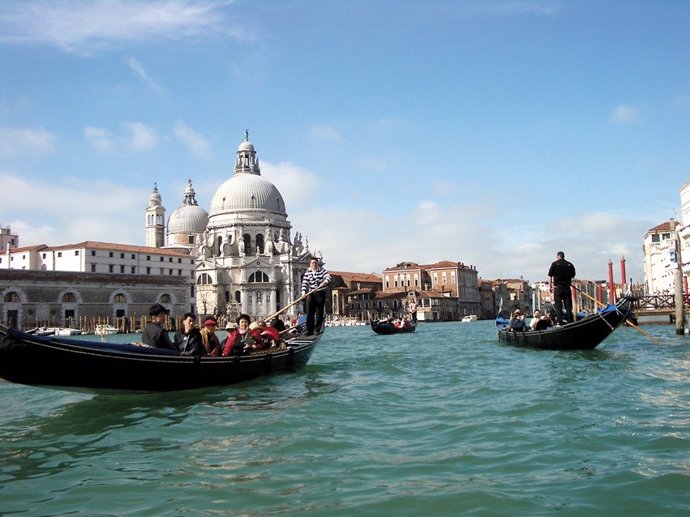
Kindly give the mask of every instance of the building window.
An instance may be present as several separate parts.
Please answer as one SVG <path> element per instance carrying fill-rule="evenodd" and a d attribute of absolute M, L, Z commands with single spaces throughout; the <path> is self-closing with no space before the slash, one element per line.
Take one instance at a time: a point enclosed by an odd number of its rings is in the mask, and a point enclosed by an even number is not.
<path fill-rule="evenodd" d="M 200 285 L 208 285 L 212 284 L 212 279 L 210 275 L 206 273 L 201 273 L 203 274 L 200 274 L 197 280 L 197 284 Z"/>
<path fill-rule="evenodd" d="M 160 258 L 160 262 L 164 262 L 164 257 L 161 256 Z"/>
<path fill-rule="evenodd" d="M 96 272 L 96 264 L 91 264 L 91 272 Z"/>
<path fill-rule="evenodd" d="M 188 244 L 194 244 L 195 242 L 195 237 L 193 235 L 189 235 L 191 236 L 188 236 Z"/>
<path fill-rule="evenodd" d="M 91 256 L 96 256 L 96 252 L 95 250 L 91 250 Z"/>
<path fill-rule="evenodd" d="M 109 252 L 109 257 L 112 258 L 114 257 L 114 253 L 113 252 Z"/>
<path fill-rule="evenodd" d="M 151 260 L 151 256 L 149 255 L 147 255 L 146 260 L 149 261 Z"/>
<path fill-rule="evenodd" d="M 135 260 L 136 257 L 135 254 L 131 254 L 131 259 L 134 260 Z"/>
<path fill-rule="evenodd" d="M 115 295 L 113 299 L 113 303 L 126 303 L 127 301 L 125 295 L 121 293 L 119 293 Z"/>
<path fill-rule="evenodd" d="M 257 282 L 266 283 L 270 281 L 268 276 L 265 272 L 258 271 L 249 276 L 248 282 L 252 283 Z"/>
<path fill-rule="evenodd" d="M 125 258 L 125 254 L 123 253 L 121 253 L 120 258 L 123 259 Z"/>
<path fill-rule="evenodd" d="M 58 257 L 62 257 L 62 252 L 58 252 Z M 26 256 L 22 257 L 25 258 L 25 257 Z"/>
<path fill-rule="evenodd" d="M 146 269 L 146 274 L 149 275 L 151 274 L 151 269 L 152 268 L 148 267 Z"/>
<path fill-rule="evenodd" d="M 162 294 L 160 298 L 160 303 L 172 303 L 172 299 L 170 295 L 168 294 Z"/>
<path fill-rule="evenodd" d="M 120 273 L 125 273 L 125 267 L 126 266 L 122 265 L 120 267 Z"/>
<path fill-rule="evenodd" d="M 182 269 L 178 270 L 178 276 L 182 276 L 182 270 L 180 270 Z"/>
<path fill-rule="evenodd" d="M 178 263 L 182 263 L 182 259 L 180 258 L 178 258 Z"/>
<path fill-rule="evenodd" d="M 136 268 L 137 267 L 133 266 L 131 268 L 131 274 L 136 274 Z"/>
<path fill-rule="evenodd" d="M 113 265 L 109 265 L 109 272 L 112 273 L 114 272 L 114 267 Z"/>
<path fill-rule="evenodd" d="M 17 292 L 10 292 L 5 295 L 5 297 L 4 301 L 7 302 L 20 302 L 20 298 Z"/>
<path fill-rule="evenodd" d="M 65 293 L 62 297 L 62 302 L 65 303 L 74 303 L 77 301 L 76 296 L 72 293 Z"/>
<path fill-rule="evenodd" d="M 42 256 L 43 259 L 46 259 L 47 254 L 45 253 L 43 253 Z"/>
<path fill-rule="evenodd" d="M 75 250 L 75 256 L 79 256 L 79 250 Z"/>

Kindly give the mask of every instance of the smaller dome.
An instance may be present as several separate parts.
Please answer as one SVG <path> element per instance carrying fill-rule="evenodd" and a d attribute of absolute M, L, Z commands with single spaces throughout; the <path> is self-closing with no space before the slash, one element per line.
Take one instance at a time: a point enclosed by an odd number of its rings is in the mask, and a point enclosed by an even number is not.
<path fill-rule="evenodd" d="M 167 230 L 167 234 L 175 234 L 180 233 L 191 234 L 204 233 L 208 222 L 208 215 L 206 211 L 197 205 L 185 204 L 176 209 L 171 215 L 168 221 Z"/>
<path fill-rule="evenodd" d="M 189 179 L 188 184 L 185 190 L 183 204 L 172 213 L 168 221 L 167 231 L 168 235 L 177 234 L 190 234 L 201 233 L 205 231 L 208 220 L 208 214 L 203 208 L 199 207 L 195 197 L 195 192 L 193 188 L 191 179 Z"/>
<path fill-rule="evenodd" d="M 162 199 L 157 189 L 157 185 L 154 185 L 154 188 L 152 193 L 149 198 L 148 203 L 148 208 L 152 208 L 157 207 L 162 205 Z"/>
<path fill-rule="evenodd" d="M 252 143 L 247 140 L 245 140 L 240 144 L 238 148 L 238 152 L 255 152 L 255 149 Z"/>

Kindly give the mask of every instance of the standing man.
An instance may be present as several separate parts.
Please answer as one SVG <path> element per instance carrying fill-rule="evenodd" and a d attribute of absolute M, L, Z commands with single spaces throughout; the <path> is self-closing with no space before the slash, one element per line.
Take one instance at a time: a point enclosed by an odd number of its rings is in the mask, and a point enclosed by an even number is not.
<path fill-rule="evenodd" d="M 176 351 L 178 350 L 174 343 L 171 341 L 168 333 L 163 327 L 169 311 L 161 303 L 156 303 L 150 307 L 149 314 L 151 321 L 147 323 L 142 334 L 142 342 L 147 345 L 158 348 L 164 348 Z"/>
<path fill-rule="evenodd" d="M 307 335 L 312 335 L 315 331 L 320 332 L 324 321 L 325 314 L 326 290 L 324 289 L 314 292 L 315 289 L 324 288 L 328 285 L 331 279 L 330 275 L 327 270 L 320 266 L 317 258 L 312 257 L 308 268 L 303 277 L 301 286 L 302 298 L 306 298 L 306 311 L 307 317 L 306 321 L 307 331 Z"/>
<path fill-rule="evenodd" d="M 571 281 L 575 276 L 576 272 L 573 264 L 565 260 L 563 251 L 559 251 L 556 256 L 557 260 L 552 263 L 549 270 L 548 275 L 550 277 L 549 286 L 554 298 L 554 305 L 556 313 L 556 324 L 563 324 L 563 305 L 565 305 L 567 323 L 573 321 L 573 308 L 571 286 Z"/>
<path fill-rule="evenodd" d="M 416 325 L 417 321 L 417 305 L 416 298 L 413 298 L 410 302 L 408 308 L 409 313 L 411 314 L 412 322 L 413 325 Z"/>

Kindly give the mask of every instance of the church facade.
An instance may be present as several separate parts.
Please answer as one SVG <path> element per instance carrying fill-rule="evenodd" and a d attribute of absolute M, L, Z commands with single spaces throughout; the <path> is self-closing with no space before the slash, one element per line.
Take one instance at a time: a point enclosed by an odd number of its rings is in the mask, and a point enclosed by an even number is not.
<path fill-rule="evenodd" d="M 196 259 L 195 290 L 196 311 L 204 316 L 212 314 L 223 320 L 234 321 L 240 313 L 247 313 L 252 319 L 265 319 L 283 309 L 287 309 L 282 315 L 296 315 L 302 308 L 301 303 L 286 308 L 300 297 L 301 278 L 307 268 L 311 254 L 306 241 L 299 232 L 293 235 L 282 195 L 274 185 L 262 176 L 256 150 L 246 134 L 237 151 L 233 174 L 215 191 L 208 214 L 197 203 L 191 181 L 185 191 L 183 204 L 172 213 L 165 228 L 163 224 L 165 211 L 156 187 L 152 193 L 146 211 L 146 244 L 188 252 Z"/>

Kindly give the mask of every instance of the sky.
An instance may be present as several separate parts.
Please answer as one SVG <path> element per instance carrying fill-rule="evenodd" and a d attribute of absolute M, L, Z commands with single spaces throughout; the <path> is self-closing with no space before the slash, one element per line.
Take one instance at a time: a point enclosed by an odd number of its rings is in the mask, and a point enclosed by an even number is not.
<path fill-rule="evenodd" d="M 72 244 L 88 240 L 145 245 L 145 208 L 155 184 L 169 216 L 182 202 L 187 181 L 191 178 L 199 204 L 209 212 L 212 195 L 233 173 L 235 154 L 248 129 L 265 177 L 282 192 L 293 234 L 300 232 L 331 271 L 377 273 L 404 261 L 426 264 L 448 259 L 476 267 L 480 277 L 546 280 L 548 268 L 560 249 L 576 266 L 578 279 L 607 280 L 609 260 L 619 281 L 619 262 L 624 256 L 628 279 L 642 283 L 644 232 L 674 217 L 681 220 L 679 191 L 690 175 L 690 1 L 410 0 L 83 0 L 2 0 L 0 6 L 0 224 L 19 234 L 20 246 Z"/>

